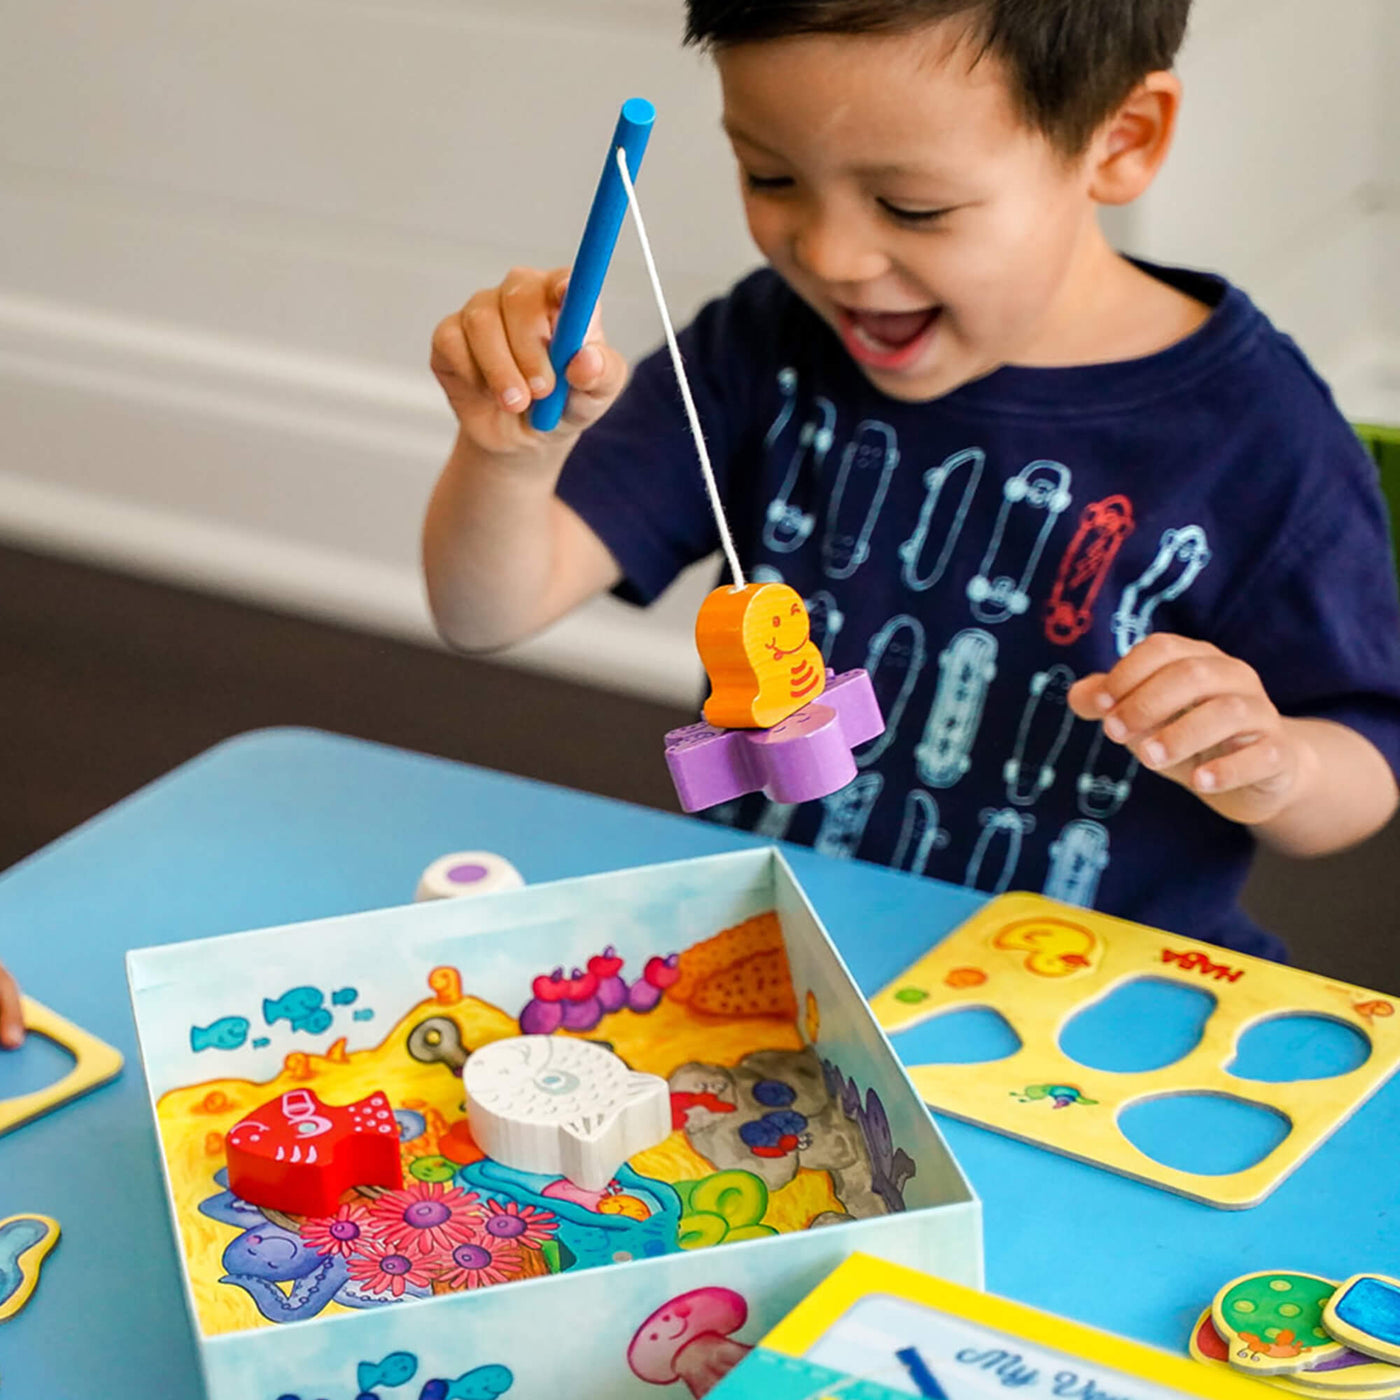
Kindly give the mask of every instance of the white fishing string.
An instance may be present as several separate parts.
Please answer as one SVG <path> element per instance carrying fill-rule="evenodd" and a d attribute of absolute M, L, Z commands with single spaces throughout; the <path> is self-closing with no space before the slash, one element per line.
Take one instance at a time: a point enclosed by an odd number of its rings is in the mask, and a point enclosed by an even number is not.
<path fill-rule="evenodd" d="M 735 590 L 745 587 L 745 579 L 724 511 L 675 333 L 657 271 L 641 211 L 627 165 L 625 149 L 619 147 L 615 155 L 663 325 L 667 343 L 687 414 L 710 502 L 719 531 L 721 543 L 733 577 Z"/>

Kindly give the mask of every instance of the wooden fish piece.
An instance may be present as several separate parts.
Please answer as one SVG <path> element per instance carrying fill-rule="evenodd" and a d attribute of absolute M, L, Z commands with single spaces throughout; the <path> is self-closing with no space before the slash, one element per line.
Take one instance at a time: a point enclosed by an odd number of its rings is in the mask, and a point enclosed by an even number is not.
<path fill-rule="evenodd" d="M 727 729 L 766 729 L 777 725 L 822 694 L 826 685 L 825 661 L 810 637 L 810 621 L 805 604 L 793 588 L 781 583 L 758 583 L 735 589 L 723 586 L 712 591 L 703 602 L 696 621 L 696 645 L 713 690 L 702 711 L 711 726 Z"/>

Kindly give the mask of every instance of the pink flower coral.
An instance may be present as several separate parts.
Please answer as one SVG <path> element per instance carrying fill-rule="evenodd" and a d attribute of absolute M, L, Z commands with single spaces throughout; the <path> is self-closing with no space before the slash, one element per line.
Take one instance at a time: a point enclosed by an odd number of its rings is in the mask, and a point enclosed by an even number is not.
<path fill-rule="evenodd" d="M 303 1222 L 300 1233 L 307 1245 L 321 1254 L 347 1256 L 360 1252 L 363 1240 L 374 1233 L 365 1208 L 359 1204 L 347 1203 L 341 1205 L 333 1216 L 310 1218 Z"/>
<path fill-rule="evenodd" d="M 454 1290 L 471 1289 L 504 1282 L 522 1275 L 524 1266 L 517 1241 L 496 1239 L 483 1229 L 453 1248 L 448 1265 L 439 1275 L 440 1280 Z"/>
<path fill-rule="evenodd" d="M 389 1245 L 410 1254 L 448 1253 L 458 1244 L 466 1242 L 481 1225 L 481 1216 L 477 1195 L 437 1182 L 414 1182 L 402 1190 L 386 1193 L 369 1207 L 369 1218 L 375 1233 Z"/>
<path fill-rule="evenodd" d="M 554 1237 L 557 1231 L 557 1220 L 554 1214 L 528 1205 L 522 1206 L 513 1201 L 488 1200 L 484 1207 L 484 1231 L 497 1241 L 514 1241 L 522 1245 L 536 1248 Z"/>
<path fill-rule="evenodd" d="M 425 1288 L 431 1284 L 432 1275 L 426 1262 L 413 1259 L 381 1241 L 365 1237 L 360 1244 L 360 1253 L 347 1261 L 350 1278 L 362 1284 L 367 1291 L 375 1294 L 390 1293 L 397 1298 L 402 1297 L 408 1285 Z"/>

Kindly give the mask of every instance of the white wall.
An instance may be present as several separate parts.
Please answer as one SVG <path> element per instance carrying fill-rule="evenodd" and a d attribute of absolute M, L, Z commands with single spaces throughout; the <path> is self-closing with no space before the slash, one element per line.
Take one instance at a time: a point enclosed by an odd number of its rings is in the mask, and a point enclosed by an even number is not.
<path fill-rule="evenodd" d="M 563 263 L 570 257 L 620 100 L 650 95 L 661 109 L 641 185 L 673 310 L 684 315 L 750 264 L 708 65 L 678 46 L 681 0 L 354 0 L 0 0 L 0 535 L 410 637 L 430 637 L 416 560 L 422 505 L 450 438 L 450 420 L 424 363 L 436 319 L 514 262 Z M 1393 0 L 1199 0 L 1195 30 L 1182 63 L 1189 94 L 1179 148 L 1157 189 L 1119 225 L 1146 255 L 1220 267 L 1245 284 L 1335 380 L 1348 412 L 1400 418 L 1399 103 L 1389 96 L 1400 65 L 1400 5 Z M 642 615 L 605 600 L 523 650 L 522 660 L 689 702 L 698 685 L 690 629 L 703 578 L 658 610 Z M 625 233 L 606 299 L 610 334 L 631 353 L 658 339 L 634 239 Z"/>
<path fill-rule="evenodd" d="M 1282 328 L 1295 336 L 1332 384 L 1343 409 L 1354 417 L 1400 419 L 1400 241 L 1400 104 L 1394 96 L 1400 48 L 1400 6 L 1393 0 L 1197 0 L 1189 42 L 1179 65 L 1187 94 L 1175 150 L 1153 190 L 1128 214 L 1125 242 L 1148 257 L 1216 268 L 1244 286 Z"/>

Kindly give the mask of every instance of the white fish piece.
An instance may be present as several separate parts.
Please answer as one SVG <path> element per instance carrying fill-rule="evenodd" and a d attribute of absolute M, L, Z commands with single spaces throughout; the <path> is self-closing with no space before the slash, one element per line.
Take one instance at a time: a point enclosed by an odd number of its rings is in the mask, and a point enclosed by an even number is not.
<path fill-rule="evenodd" d="M 669 1089 L 664 1078 L 631 1070 L 621 1058 L 599 1045 L 563 1036 L 528 1035 L 497 1040 L 471 1053 L 463 1070 L 463 1081 L 472 1136 L 488 1157 L 517 1170 L 566 1177 L 584 1190 L 603 1191 L 617 1169 L 629 1157 L 664 1140 L 671 1132 Z"/>

